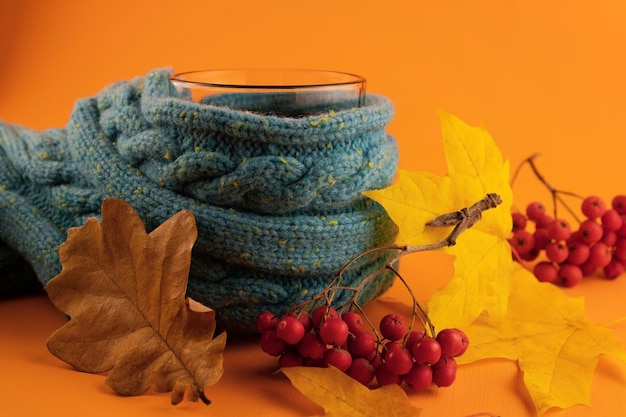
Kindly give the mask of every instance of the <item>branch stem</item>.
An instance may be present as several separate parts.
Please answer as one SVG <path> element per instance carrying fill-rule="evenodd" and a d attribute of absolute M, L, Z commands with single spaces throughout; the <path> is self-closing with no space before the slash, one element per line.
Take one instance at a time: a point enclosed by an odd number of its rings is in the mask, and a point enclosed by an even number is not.
<path fill-rule="evenodd" d="M 571 216 L 579 223 L 582 222 L 576 214 L 562 198 L 561 195 L 566 195 L 578 198 L 582 198 L 581 196 L 571 192 L 555 188 L 546 180 L 537 167 L 535 160 L 540 154 L 536 153 L 522 161 L 516 170 L 511 182 L 512 185 L 522 167 L 526 162 L 530 167 L 537 179 L 544 185 L 551 195 L 553 206 L 553 217 L 557 219 L 557 203 L 560 203 Z"/>
<path fill-rule="evenodd" d="M 348 302 L 341 306 L 340 309 L 348 308 L 357 302 L 360 291 L 371 281 L 387 270 L 392 271 L 410 291 L 409 285 L 400 275 L 394 266 L 401 257 L 412 253 L 436 250 L 441 248 L 455 245 L 458 237 L 482 218 L 482 213 L 486 210 L 496 207 L 503 201 L 498 194 L 491 193 L 469 207 L 463 208 L 457 211 L 446 213 L 431 220 L 426 225 L 430 227 L 453 227 L 452 231 L 442 240 L 433 244 L 417 245 L 392 245 L 370 249 L 359 254 L 348 261 L 340 270 L 330 283 L 326 291 L 333 291 L 328 301 L 331 303 L 336 289 L 341 288 L 340 284 L 345 271 L 359 259 L 364 256 L 383 251 L 393 251 L 397 252 L 387 264 L 364 277 L 354 291 Z M 435 331 L 421 306 L 419 307 L 432 331 Z M 416 299 L 412 293 L 411 295 L 416 303 Z"/>
<path fill-rule="evenodd" d="M 422 322 L 424 329 L 428 328 L 433 338 L 436 336 L 435 326 L 430 319 L 427 313 L 419 303 L 413 292 L 411 288 L 406 281 L 396 269 L 392 265 L 387 265 L 388 269 L 390 269 L 403 284 L 407 290 L 413 301 L 412 318 L 411 323 L 409 328 L 409 332 L 412 330 L 416 315 L 418 316 Z M 417 314 L 417 309 L 421 315 Z"/>

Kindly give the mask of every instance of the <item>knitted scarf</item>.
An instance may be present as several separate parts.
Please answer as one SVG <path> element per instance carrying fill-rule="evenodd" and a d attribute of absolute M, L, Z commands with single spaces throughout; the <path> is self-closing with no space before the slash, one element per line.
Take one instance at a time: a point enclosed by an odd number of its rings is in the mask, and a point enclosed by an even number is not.
<path fill-rule="evenodd" d="M 384 131 L 394 112 L 391 102 L 382 96 L 368 95 L 362 107 L 295 117 L 246 111 L 207 99 L 201 103 L 195 103 L 173 88 L 168 70 L 153 70 L 144 77 L 114 83 L 95 96 L 77 101 L 66 128 L 39 131 L 0 122 L 0 291 L 13 294 L 32 289 L 38 280 L 40 288 L 61 271 L 57 247 L 65 241 L 68 228 L 82 225 L 87 218 L 99 215 L 102 199 L 113 196 L 131 203 L 150 231 L 183 208 L 195 214 L 199 237 L 194 247 L 187 295 L 215 309 L 221 326 L 234 333 L 253 332 L 255 317 L 263 310 L 278 312 L 323 290 L 334 275 L 349 259 L 368 249 L 393 243 L 397 230 L 381 206 L 362 196 L 361 191 L 387 186 L 395 175 L 397 151 L 394 139 Z M 346 272 L 342 284 L 356 286 L 359 280 L 389 261 L 389 253 L 365 257 Z M 385 273 L 367 285 L 361 294 L 361 302 L 369 301 L 391 286 L 393 276 Z M 344 301 L 347 294 L 337 297 L 336 303 Z"/>

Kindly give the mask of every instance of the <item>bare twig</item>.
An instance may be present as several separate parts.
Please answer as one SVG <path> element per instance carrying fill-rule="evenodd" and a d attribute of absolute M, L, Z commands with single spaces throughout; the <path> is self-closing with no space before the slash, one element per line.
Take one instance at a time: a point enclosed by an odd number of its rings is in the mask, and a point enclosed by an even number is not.
<path fill-rule="evenodd" d="M 443 246 L 452 246 L 456 244 L 456 240 L 463 231 L 470 228 L 478 221 L 482 218 L 482 212 L 489 209 L 494 208 L 500 204 L 502 200 L 498 194 L 491 193 L 468 208 L 464 208 L 458 211 L 447 213 L 440 216 L 426 223 L 427 226 L 436 227 L 444 227 L 455 226 L 452 232 L 440 244 Z"/>
<path fill-rule="evenodd" d="M 392 250 L 398 252 L 386 265 L 367 276 L 361 281 L 356 290 L 347 304 L 348 305 L 356 300 L 361 289 L 370 281 L 394 265 L 401 257 L 411 253 L 429 251 L 456 244 L 456 240 L 461 233 L 470 228 L 479 220 L 482 218 L 482 212 L 489 209 L 494 208 L 502 202 L 501 197 L 497 194 L 491 193 L 468 208 L 463 208 L 457 211 L 444 214 L 428 222 L 426 226 L 435 227 L 454 227 L 448 236 L 440 242 L 424 245 L 393 245 L 379 248 L 375 248 L 364 252 L 351 259 L 339 272 L 333 280 L 336 286 L 341 280 L 342 275 L 347 269 L 351 265 L 357 260 L 364 256 L 375 252 Z"/>
<path fill-rule="evenodd" d="M 528 164 L 536 177 L 547 189 L 551 195 L 553 204 L 553 217 L 557 219 L 557 203 L 560 203 L 570 215 L 572 215 L 574 219 L 580 223 L 578 216 L 576 214 L 561 197 L 561 195 L 566 195 L 579 198 L 583 198 L 579 195 L 568 191 L 558 189 L 552 186 L 539 171 L 535 163 L 535 159 L 540 155 L 536 153 L 522 161 L 516 170 L 511 182 L 512 185 L 522 167 L 526 162 Z"/>
<path fill-rule="evenodd" d="M 428 328 L 432 337 L 436 337 L 435 327 L 426 312 L 423 308 L 419 303 L 412 290 L 404 278 L 400 275 L 399 271 L 390 265 L 387 265 L 387 268 L 390 269 L 403 284 L 409 293 L 413 303 L 413 308 L 411 322 L 409 328 L 409 332 L 407 332 L 407 338 L 409 333 L 413 328 L 414 320 L 417 315 L 420 319 L 425 330 L 428 326 Z M 417 314 L 416 310 L 420 311 L 421 315 Z"/>
<path fill-rule="evenodd" d="M 369 317 L 367 315 L 361 306 L 355 301 L 353 304 L 364 319 L 372 330 L 376 339 L 377 343 L 381 343 L 382 338 L 376 327 Z"/>

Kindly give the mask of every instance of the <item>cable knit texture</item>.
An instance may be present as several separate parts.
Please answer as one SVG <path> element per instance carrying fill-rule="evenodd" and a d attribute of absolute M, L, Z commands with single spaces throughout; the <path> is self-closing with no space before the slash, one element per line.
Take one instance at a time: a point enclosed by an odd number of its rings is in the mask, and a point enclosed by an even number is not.
<path fill-rule="evenodd" d="M 102 200 L 107 197 L 121 198 L 133 205 L 150 231 L 180 210 L 187 209 L 195 214 L 199 235 L 194 250 L 187 294 L 217 311 L 221 326 L 234 333 L 252 332 L 256 315 L 265 309 L 277 312 L 322 290 L 336 272 L 352 257 L 368 249 L 393 243 L 397 230 L 381 206 L 361 196 L 362 191 L 387 186 L 394 176 L 398 158 L 395 140 L 384 131 L 394 112 L 391 102 L 382 96 L 367 95 L 364 107 L 295 117 L 247 111 L 209 99 L 197 104 L 173 88 L 168 70 L 153 70 L 144 77 L 113 84 L 95 96 L 77 101 L 66 128 L 39 131 L 0 122 L 0 291 L 9 294 L 33 288 L 32 270 L 43 286 L 61 271 L 57 247 L 65 241 L 67 228 L 82 225 L 88 217 L 98 216 Z M 344 284 L 353 285 L 388 261 L 389 253 L 365 257 L 346 272 Z M 366 302 L 390 287 L 393 276 L 385 273 L 365 287 L 360 301 Z M 345 300 L 347 293 L 337 298 L 337 304 Z"/>

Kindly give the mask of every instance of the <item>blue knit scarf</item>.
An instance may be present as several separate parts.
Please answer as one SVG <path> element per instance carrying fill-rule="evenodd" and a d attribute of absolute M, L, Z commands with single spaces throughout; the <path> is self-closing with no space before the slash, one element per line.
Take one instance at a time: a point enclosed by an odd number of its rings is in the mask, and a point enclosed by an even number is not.
<path fill-rule="evenodd" d="M 380 206 L 360 195 L 362 191 L 387 186 L 395 175 L 397 151 L 394 139 L 384 131 L 394 112 L 391 102 L 382 96 L 368 95 L 364 107 L 296 117 L 246 111 L 208 100 L 196 104 L 177 92 L 170 81 L 170 71 L 156 69 L 141 78 L 115 83 L 95 96 L 77 101 L 66 128 L 35 131 L 18 125 L 0 124 L 0 292 L 33 286 L 28 272 L 30 268 L 43 286 L 61 271 L 57 248 L 65 241 L 67 228 L 82 225 L 88 217 L 98 216 L 103 198 L 118 197 L 133 205 L 150 231 L 180 210 L 187 209 L 195 214 L 199 235 L 194 250 L 187 295 L 217 310 L 220 324 L 233 333 L 252 332 L 256 315 L 263 310 L 279 311 L 322 290 L 338 270 L 352 257 L 368 249 L 393 243 L 397 229 Z M 386 254 L 366 257 L 347 271 L 343 283 L 353 285 L 389 260 Z M 363 290 L 361 302 L 371 300 L 390 286 L 393 276 L 384 273 Z"/>

